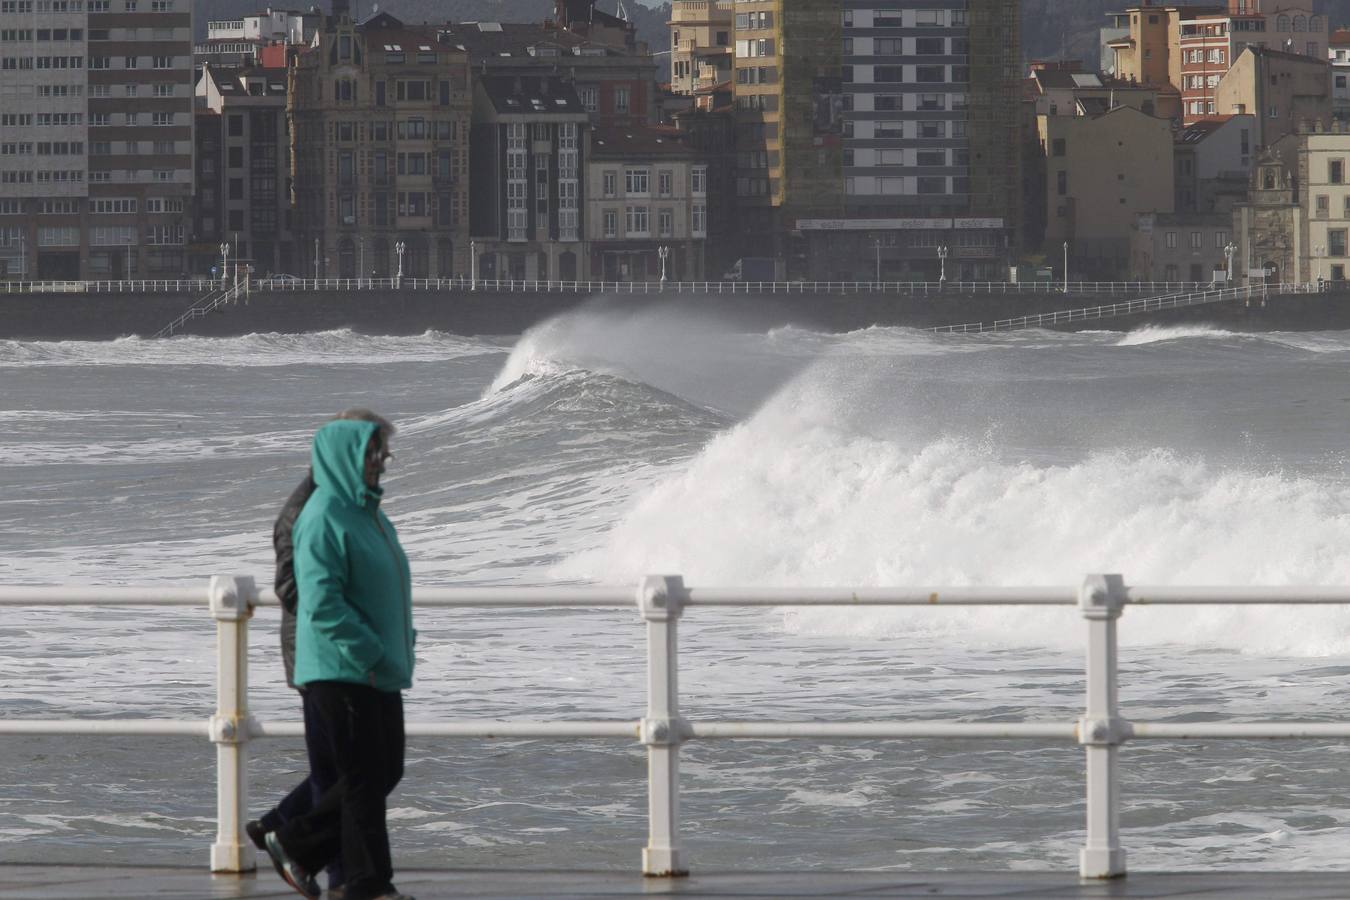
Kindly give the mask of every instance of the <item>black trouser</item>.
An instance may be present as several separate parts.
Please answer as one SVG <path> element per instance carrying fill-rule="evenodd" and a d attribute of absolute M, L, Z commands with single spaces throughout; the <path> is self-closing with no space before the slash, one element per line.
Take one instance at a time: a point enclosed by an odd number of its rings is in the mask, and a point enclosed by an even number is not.
<path fill-rule="evenodd" d="M 347 900 L 366 900 L 388 891 L 392 883 L 392 864 L 386 825 L 385 798 L 399 782 L 403 772 L 404 730 L 401 694 L 349 683 L 318 681 L 305 685 L 316 716 L 321 720 L 330 743 L 329 754 L 339 778 L 308 813 L 286 823 L 276 832 L 285 851 L 309 872 L 316 872 L 341 854 Z"/>
<path fill-rule="evenodd" d="M 331 738 L 327 731 L 328 723 L 319 715 L 308 691 L 301 689 L 301 695 L 305 729 L 305 741 L 310 770 L 307 778 L 299 784 L 280 802 L 260 819 L 264 831 L 276 831 L 284 824 L 305 814 L 314 808 L 324 793 L 336 783 L 338 778 L 330 752 Z M 327 865 L 329 889 L 341 886 L 345 879 L 339 855 Z"/>

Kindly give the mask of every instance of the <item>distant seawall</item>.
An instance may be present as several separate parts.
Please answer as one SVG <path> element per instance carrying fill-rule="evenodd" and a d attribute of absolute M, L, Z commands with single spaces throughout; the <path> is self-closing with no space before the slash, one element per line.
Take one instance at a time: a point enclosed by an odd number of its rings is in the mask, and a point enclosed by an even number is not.
<path fill-rule="evenodd" d="M 389 288 L 370 290 L 255 291 L 243 300 L 187 322 L 177 333 L 207 336 L 235 336 L 258 332 L 298 333 L 348 328 L 363 333 L 399 335 L 435 330 L 461 334 L 517 334 L 552 316 L 587 305 L 617 313 L 658 306 L 723 317 L 749 328 L 761 329 L 789 324 L 836 333 L 878 326 L 927 327 L 998 320 L 1092 306 L 1148 295 L 1056 292 L 1012 294 L 966 293 L 919 294 L 876 292 L 702 293 L 594 294 L 537 290 L 414 290 Z M 199 296 L 189 292 L 142 293 L 0 293 L 0 338 L 27 340 L 105 340 L 130 335 L 151 336 L 192 306 Z M 1254 296 L 1250 301 L 1235 301 L 1079 323 L 1072 327 L 1123 330 L 1146 324 L 1207 323 L 1233 330 L 1350 330 L 1350 290 L 1331 290 L 1319 294 Z"/>

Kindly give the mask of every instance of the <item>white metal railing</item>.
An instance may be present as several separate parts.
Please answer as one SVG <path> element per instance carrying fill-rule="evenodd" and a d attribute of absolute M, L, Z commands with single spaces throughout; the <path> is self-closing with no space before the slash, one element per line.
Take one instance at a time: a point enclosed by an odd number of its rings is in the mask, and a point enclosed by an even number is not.
<path fill-rule="evenodd" d="M 1024 282 L 984 281 L 980 282 L 836 281 L 640 281 L 488 279 L 454 276 L 438 278 L 390 277 L 370 278 L 266 278 L 254 281 L 256 289 L 266 291 L 361 290 L 474 291 L 538 293 L 689 294 L 880 293 L 919 296 L 953 294 L 1036 294 L 1059 293 L 1082 294 L 1124 294 L 1196 291 L 1213 287 L 1212 283 L 1127 281 L 1115 282 Z"/>
<path fill-rule="evenodd" d="M 1249 286 L 1173 293 L 1083 308 L 1061 310 L 994 321 L 990 323 L 978 322 L 932 327 L 928 331 L 938 333 L 975 333 L 1009 331 L 1064 325 L 1157 311 L 1217 303 L 1240 299 L 1249 301 L 1260 300 L 1263 306 L 1267 294 L 1302 294 L 1323 292 L 1323 286 L 1316 283 L 1284 283 L 1267 287 Z"/>
<path fill-rule="evenodd" d="M 130 280 L 0 281 L 0 293 L 171 293 L 186 292 L 195 293 L 216 289 L 219 281 L 212 279 L 136 279 Z"/>
<path fill-rule="evenodd" d="M 647 748 L 649 834 L 641 865 L 646 876 L 687 874 L 690 863 L 680 841 L 680 745 L 693 739 L 890 739 L 939 738 L 1073 740 L 1084 747 L 1086 772 L 1086 839 L 1079 855 L 1082 877 L 1105 878 L 1125 875 L 1125 850 L 1120 841 L 1120 745 L 1138 739 L 1350 739 L 1350 722 L 1131 722 L 1121 717 L 1118 700 L 1117 621 L 1127 605 L 1228 604 L 1350 604 L 1350 587 L 1143 587 L 1126 585 L 1121 575 L 1088 575 L 1080 587 L 687 588 L 679 576 L 648 576 L 632 587 L 486 588 L 416 588 L 415 601 L 421 607 L 554 608 L 634 608 L 647 627 L 647 707 L 641 719 L 584 721 L 469 720 L 407 723 L 409 736 L 452 738 L 619 738 L 640 740 Z M 686 609 L 707 607 L 824 606 L 1005 606 L 1009 605 L 1077 605 L 1087 625 L 1084 714 L 1074 720 L 981 723 L 954 721 L 844 722 L 703 721 L 680 716 L 678 685 L 678 623 Z M 251 740 L 304 734 L 301 724 L 260 722 L 248 713 L 248 620 L 255 605 L 276 605 L 275 594 L 258 590 L 251 577 L 216 576 L 205 591 L 190 587 L 136 587 L 0 586 L 0 607 L 99 605 L 195 605 L 206 602 L 216 622 L 217 648 L 216 712 L 207 720 L 121 719 L 0 719 L 0 735 L 186 735 L 208 737 L 217 747 L 218 833 L 210 852 L 212 871 L 237 872 L 255 868 L 254 848 L 243 832 L 248 806 L 247 757 Z"/>

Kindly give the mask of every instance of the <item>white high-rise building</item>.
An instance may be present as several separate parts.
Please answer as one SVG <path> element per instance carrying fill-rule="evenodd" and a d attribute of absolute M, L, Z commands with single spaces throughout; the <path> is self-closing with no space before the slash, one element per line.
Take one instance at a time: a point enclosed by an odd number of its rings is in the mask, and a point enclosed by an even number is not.
<path fill-rule="evenodd" d="M 192 182 L 192 77 L 190 0 L 0 0 L 0 279 L 175 277 L 184 272 Z"/>

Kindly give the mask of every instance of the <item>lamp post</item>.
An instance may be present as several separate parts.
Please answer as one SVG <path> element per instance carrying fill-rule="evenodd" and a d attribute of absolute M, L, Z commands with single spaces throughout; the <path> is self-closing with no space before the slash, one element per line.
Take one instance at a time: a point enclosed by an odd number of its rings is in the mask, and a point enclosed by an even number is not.
<path fill-rule="evenodd" d="M 357 273 L 358 285 L 359 286 L 361 277 L 364 272 L 364 240 L 363 236 L 358 236 L 359 257 Z"/>
<path fill-rule="evenodd" d="M 1232 284 L 1235 280 L 1233 268 L 1234 264 L 1234 255 L 1237 248 L 1233 242 L 1229 241 L 1224 248 L 1226 256 L 1228 282 Z"/>
<path fill-rule="evenodd" d="M 24 230 L 20 230 L 19 235 L 19 270 L 20 280 L 30 280 L 27 278 L 26 251 L 26 234 Z"/>
<path fill-rule="evenodd" d="M 320 266 L 321 262 L 320 253 L 320 240 L 316 237 L 314 241 L 314 277 L 316 281 L 320 278 Z"/>
<path fill-rule="evenodd" d="M 395 251 L 398 258 L 398 262 L 396 278 L 396 286 L 401 287 L 401 279 L 403 275 L 403 258 L 406 248 L 405 243 L 401 240 L 395 243 Z"/>
<path fill-rule="evenodd" d="M 657 254 L 660 260 L 661 266 L 660 280 L 662 284 L 667 280 L 666 267 L 666 262 L 671 250 L 668 246 L 662 246 L 658 248 Z"/>
<path fill-rule="evenodd" d="M 227 242 L 222 242 L 219 246 L 222 256 L 222 267 L 221 271 L 222 279 L 222 288 L 228 281 L 228 258 L 230 250 L 230 244 Z"/>
<path fill-rule="evenodd" d="M 471 265 L 471 290 L 476 292 L 477 270 L 477 262 L 476 241 L 472 239 L 470 243 L 471 255 L 470 263 Z"/>
<path fill-rule="evenodd" d="M 1063 244 L 1063 261 L 1064 292 L 1067 296 L 1069 292 L 1069 287 L 1068 252 L 1069 245 L 1066 240 Z"/>
<path fill-rule="evenodd" d="M 940 290 L 944 290 L 946 277 L 945 274 L 945 261 L 948 255 L 949 251 L 947 246 L 942 245 L 937 248 L 937 252 L 940 262 Z"/>
<path fill-rule="evenodd" d="M 881 263 L 880 258 L 881 240 L 878 238 L 874 239 L 875 257 L 875 271 L 874 280 L 879 284 L 881 280 Z"/>
<path fill-rule="evenodd" d="M 1322 259 L 1325 252 L 1325 246 L 1320 244 L 1313 247 L 1315 255 L 1316 279 L 1320 287 L 1323 281 L 1322 274 Z"/>

